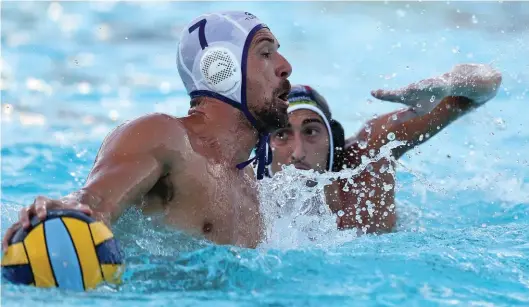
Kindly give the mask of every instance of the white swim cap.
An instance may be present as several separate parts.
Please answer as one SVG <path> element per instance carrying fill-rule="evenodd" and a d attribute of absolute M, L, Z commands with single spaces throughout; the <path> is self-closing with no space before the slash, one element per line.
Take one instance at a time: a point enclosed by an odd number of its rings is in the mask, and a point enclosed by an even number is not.
<path fill-rule="evenodd" d="M 268 27 L 252 14 L 244 11 L 226 11 L 201 15 L 193 20 L 183 31 L 180 38 L 177 57 L 177 64 L 180 76 L 191 98 L 200 97 L 211 97 L 225 102 L 242 111 L 253 126 L 257 129 L 256 120 L 249 111 L 246 99 L 246 83 L 248 51 L 252 40 L 257 31 Z M 268 142 L 269 134 L 259 130 L 259 142 L 257 146 L 256 157 L 239 165 L 238 168 L 243 168 L 255 160 L 259 164 L 257 172 L 257 178 L 262 180 L 264 169 L 264 163 L 271 164 L 271 150 Z"/>
<path fill-rule="evenodd" d="M 178 51 L 178 70 L 189 95 L 193 98 L 200 96 L 210 96 L 214 98 L 218 98 L 239 108 L 246 103 L 245 87 L 247 54 L 253 37 L 257 31 L 267 26 L 251 13 L 235 11 L 228 11 L 201 15 L 195 19 L 183 30 L 180 40 Z"/>

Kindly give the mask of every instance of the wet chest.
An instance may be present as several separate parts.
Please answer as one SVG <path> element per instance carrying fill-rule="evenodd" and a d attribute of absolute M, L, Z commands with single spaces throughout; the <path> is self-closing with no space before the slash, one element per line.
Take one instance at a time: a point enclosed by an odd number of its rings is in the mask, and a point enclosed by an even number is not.
<path fill-rule="evenodd" d="M 234 244 L 238 242 L 252 240 L 259 236 L 260 220 L 257 192 L 252 180 L 237 170 L 218 165 L 215 165 L 198 160 L 189 163 L 187 167 L 179 172 L 171 175 L 171 181 L 173 186 L 174 196 L 166 208 L 167 218 L 173 223 L 192 232 L 201 233 L 210 239 L 219 243 Z"/>

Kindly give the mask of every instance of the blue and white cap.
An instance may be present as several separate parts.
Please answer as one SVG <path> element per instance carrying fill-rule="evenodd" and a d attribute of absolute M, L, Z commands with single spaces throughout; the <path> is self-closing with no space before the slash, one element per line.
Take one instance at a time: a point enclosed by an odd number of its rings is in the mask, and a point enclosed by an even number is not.
<path fill-rule="evenodd" d="M 253 126 L 257 129 L 257 122 L 248 109 L 246 95 L 246 80 L 248 51 L 253 38 L 258 30 L 269 28 L 251 13 L 240 11 L 227 11 L 201 15 L 192 21 L 181 34 L 177 58 L 178 70 L 187 91 L 191 98 L 200 97 L 211 97 L 225 102 L 242 111 Z M 255 157 L 236 166 L 241 169 L 253 162 L 258 163 L 257 178 L 262 179 L 266 170 L 265 166 L 272 162 L 272 153 L 269 143 L 269 132 L 259 131 L 259 139 Z"/>

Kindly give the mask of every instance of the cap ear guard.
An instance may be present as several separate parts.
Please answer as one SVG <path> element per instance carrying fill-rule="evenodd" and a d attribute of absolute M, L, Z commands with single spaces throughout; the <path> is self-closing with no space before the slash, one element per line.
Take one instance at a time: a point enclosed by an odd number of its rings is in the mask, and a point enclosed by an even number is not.
<path fill-rule="evenodd" d="M 345 135 L 344 130 L 341 124 L 333 118 L 330 122 L 330 125 L 333 138 L 334 149 L 333 153 L 334 155 L 333 159 L 332 172 L 338 172 L 342 170 L 343 158 L 344 153 L 345 155 Z M 330 161 L 330 159 L 327 160 Z"/>
<path fill-rule="evenodd" d="M 210 90 L 222 95 L 229 96 L 239 89 L 240 89 L 242 75 L 239 62 L 236 57 L 230 49 L 220 46 L 211 46 L 206 49 L 200 58 L 199 62 L 201 75 L 202 79 Z"/>

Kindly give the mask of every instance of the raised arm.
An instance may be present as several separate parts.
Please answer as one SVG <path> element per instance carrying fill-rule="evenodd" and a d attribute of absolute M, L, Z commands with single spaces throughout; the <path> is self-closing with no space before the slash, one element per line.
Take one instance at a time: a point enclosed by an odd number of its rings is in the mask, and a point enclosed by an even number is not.
<path fill-rule="evenodd" d="M 109 224 L 120 216 L 123 211 L 131 205 L 136 204 L 156 183 L 163 174 L 172 168 L 170 156 L 172 152 L 178 151 L 180 137 L 184 132 L 177 120 L 169 116 L 160 114 L 155 114 L 142 117 L 122 125 L 109 134 L 102 144 L 92 169 L 83 188 L 70 194 L 59 200 L 54 200 L 40 196 L 36 198 L 33 204 L 21 210 L 19 222 L 15 223 L 7 232 L 2 243 L 5 250 L 8 241 L 14 232 L 20 227 L 29 227 L 29 221 L 36 214 L 41 220 L 45 218 L 47 209 L 73 209 L 80 210 L 93 216 L 97 219 Z"/>
<path fill-rule="evenodd" d="M 356 135 L 346 140 L 346 147 L 349 151 L 353 151 L 355 155 L 359 154 L 359 149 L 354 149 L 355 143 L 362 143 L 367 150 L 373 150 L 378 153 L 378 150 L 392 139 L 405 142 L 392 150 L 392 154 L 395 159 L 398 159 L 409 150 L 423 143 L 441 131 L 451 123 L 478 106 L 469 99 L 465 97 L 456 97 L 450 96 L 442 99 L 435 109 L 425 115 L 419 116 L 410 108 L 389 113 L 381 116 L 366 123 L 361 131 Z"/>
<path fill-rule="evenodd" d="M 501 74 L 490 66 L 471 64 L 457 65 L 449 72 L 437 77 L 423 80 L 400 89 L 391 91 L 380 90 L 371 92 L 373 96 L 379 99 L 409 105 L 406 109 L 390 113 L 370 121 L 365 125 L 366 129 L 362 130 L 355 136 L 346 141 L 346 146 L 351 146 L 356 142 L 363 142 L 371 149 L 377 150 L 388 142 L 388 135 L 392 133 L 394 139 L 405 142 L 405 144 L 393 149 L 392 154 L 397 159 L 410 149 L 423 143 L 457 119 L 480 106 L 495 97 L 502 80 Z"/>
<path fill-rule="evenodd" d="M 465 64 L 457 66 L 450 72 L 435 78 L 427 79 L 395 91 L 374 91 L 373 96 L 384 100 L 406 104 L 409 108 L 384 115 L 369 121 L 357 135 L 347 140 L 343 163 L 349 168 L 354 168 L 360 165 L 362 156 L 371 157 L 378 154 L 381 147 L 393 139 L 405 143 L 392 150 L 392 157 L 397 159 L 410 149 L 425 142 L 461 116 L 480 106 L 495 96 L 501 82 L 501 74 L 486 65 Z M 385 157 L 373 162 L 357 176 L 351 178 L 352 184 L 342 180 L 334 184 L 335 194 L 329 200 L 334 211 L 341 210 L 345 213 L 338 220 L 339 228 L 349 228 L 356 227 L 368 233 L 390 231 L 396 224 L 395 195 L 394 160 Z"/>

